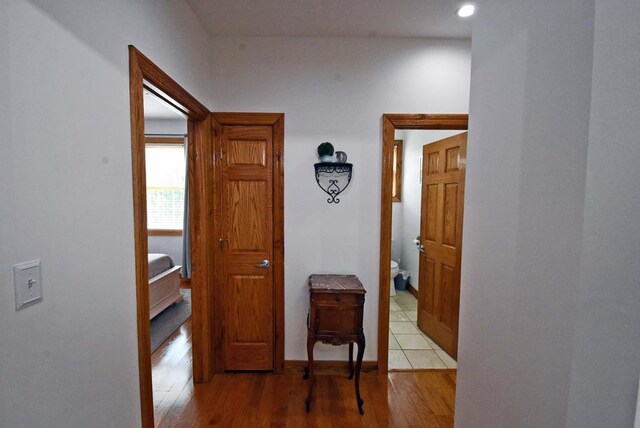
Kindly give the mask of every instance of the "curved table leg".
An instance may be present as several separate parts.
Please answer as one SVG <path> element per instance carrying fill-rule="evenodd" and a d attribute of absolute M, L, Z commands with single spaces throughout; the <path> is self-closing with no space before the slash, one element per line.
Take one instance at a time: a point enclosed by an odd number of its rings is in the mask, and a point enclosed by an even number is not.
<path fill-rule="evenodd" d="M 311 403 L 313 389 L 315 381 L 315 378 L 313 370 L 314 361 L 313 360 L 313 350 L 315 343 L 315 337 L 308 337 L 307 342 L 308 363 L 307 370 L 305 374 L 309 381 L 307 398 L 305 399 L 306 411 L 309 412 Z"/>
<path fill-rule="evenodd" d="M 364 402 L 361 397 L 360 392 L 359 379 L 360 381 L 360 374 L 365 347 L 365 338 L 362 332 L 358 334 L 358 351 L 355 372 L 355 390 L 358 407 L 360 414 L 363 415 L 364 413 L 363 406 Z"/>
<path fill-rule="evenodd" d="M 348 378 L 348 379 L 352 379 L 354 375 L 353 353 L 354 344 L 355 343 L 351 342 L 349 344 L 349 366 L 350 374 Z"/>

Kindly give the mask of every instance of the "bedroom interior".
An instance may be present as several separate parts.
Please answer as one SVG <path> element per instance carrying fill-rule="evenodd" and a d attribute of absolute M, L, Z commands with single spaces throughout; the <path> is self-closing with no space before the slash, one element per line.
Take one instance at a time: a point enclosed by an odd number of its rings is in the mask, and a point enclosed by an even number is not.
<path fill-rule="evenodd" d="M 155 351 L 191 314 L 190 298 L 188 258 L 184 248 L 188 249 L 188 234 L 184 234 L 186 197 L 186 152 L 187 120 L 183 114 L 149 90 L 145 88 L 144 95 L 146 191 L 147 203 L 147 220 L 149 263 L 149 291 L 151 330 L 151 352 Z"/>
<path fill-rule="evenodd" d="M 144 112 L 146 207 L 148 250 L 150 341 L 154 411 L 157 419 L 163 410 L 163 402 L 172 395 L 173 388 L 182 388 L 192 382 L 192 372 L 188 362 L 192 359 L 191 348 L 187 343 L 190 336 L 191 299 L 190 280 L 190 256 L 188 228 L 187 146 L 187 120 L 184 114 L 155 94 L 151 84 L 144 89 Z"/>

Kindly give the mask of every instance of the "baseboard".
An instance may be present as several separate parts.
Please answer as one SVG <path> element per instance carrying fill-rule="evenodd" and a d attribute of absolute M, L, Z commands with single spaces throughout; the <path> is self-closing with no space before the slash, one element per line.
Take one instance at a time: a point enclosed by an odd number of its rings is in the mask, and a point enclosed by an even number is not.
<path fill-rule="evenodd" d="M 413 287 L 411 286 L 413 285 L 408 284 L 407 287 L 407 291 L 409 291 L 412 295 L 418 299 L 418 290 Z"/>
<path fill-rule="evenodd" d="M 190 278 L 186 278 L 181 276 L 180 279 L 180 288 L 185 289 L 191 289 L 191 280 Z"/>
<path fill-rule="evenodd" d="M 314 362 L 314 372 L 318 375 L 341 375 L 349 373 L 349 366 L 348 361 L 330 361 L 323 360 Z M 307 365 L 307 360 L 286 360 L 284 364 L 283 374 L 295 375 L 296 374 L 302 375 Z M 377 361 L 362 361 L 361 375 L 376 375 L 378 372 L 378 366 Z"/>

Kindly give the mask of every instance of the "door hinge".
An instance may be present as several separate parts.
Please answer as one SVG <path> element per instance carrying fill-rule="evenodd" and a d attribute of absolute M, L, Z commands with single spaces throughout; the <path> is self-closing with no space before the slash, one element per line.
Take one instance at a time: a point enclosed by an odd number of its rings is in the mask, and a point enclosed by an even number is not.
<path fill-rule="evenodd" d="M 223 152 L 222 145 L 220 145 L 219 148 L 219 159 L 222 163 L 223 157 Z"/>

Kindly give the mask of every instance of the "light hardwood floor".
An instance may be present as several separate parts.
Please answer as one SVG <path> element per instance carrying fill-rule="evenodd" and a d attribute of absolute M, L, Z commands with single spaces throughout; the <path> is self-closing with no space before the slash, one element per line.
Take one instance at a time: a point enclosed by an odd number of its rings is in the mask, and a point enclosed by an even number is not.
<path fill-rule="evenodd" d="M 454 404 L 456 377 L 455 370 L 445 370 L 394 372 L 387 376 L 365 375 L 360 379 L 365 415 L 359 416 L 354 396 L 353 383 L 344 376 L 317 376 L 311 413 L 305 411 L 304 400 L 306 388 L 305 381 L 298 375 L 275 375 L 268 373 L 235 373 L 215 376 L 210 384 L 192 385 L 191 335 L 191 321 L 190 319 L 152 355 L 155 422 L 157 427 L 202 427 L 206 426 L 239 427 L 453 427 Z"/>

